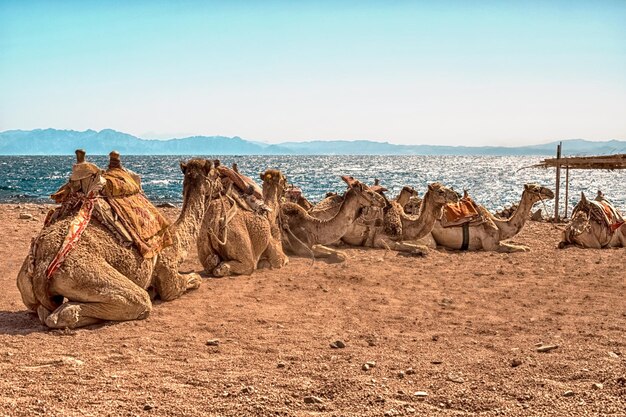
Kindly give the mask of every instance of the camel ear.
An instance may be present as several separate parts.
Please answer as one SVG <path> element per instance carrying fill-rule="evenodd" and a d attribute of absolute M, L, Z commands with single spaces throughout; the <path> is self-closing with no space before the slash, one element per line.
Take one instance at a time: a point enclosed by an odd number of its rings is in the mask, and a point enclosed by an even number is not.
<path fill-rule="evenodd" d="M 186 173 L 187 165 L 187 163 L 181 161 L 180 164 L 181 171 L 184 173 L 182 174 Z"/>
<path fill-rule="evenodd" d="M 529 188 L 529 184 L 524 184 L 524 190 L 529 190 L 530 186 Z"/>
<path fill-rule="evenodd" d="M 259 177 L 263 182 L 265 178 L 264 176 L 264 173 L 259 173 Z"/>
<path fill-rule="evenodd" d="M 433 190 L 434 190 L 433 184 L 428 184 L 428 190 L 432 191 Z"/>
<path fill-rule="evenodd" d="M 587 201 L 586 197 L 584 193 L 585 192 L 581 192 L 581 201 L 586 203 Z"/>

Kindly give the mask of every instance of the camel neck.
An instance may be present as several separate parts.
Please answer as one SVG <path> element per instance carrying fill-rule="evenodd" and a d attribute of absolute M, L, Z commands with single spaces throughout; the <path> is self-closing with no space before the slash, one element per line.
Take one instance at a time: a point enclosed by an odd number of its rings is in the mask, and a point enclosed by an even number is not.
<path fill-rule="evenodd" d="M 358 197 L 354 191 L 350 190 L 346 195 L 336 215 L 330 219 L 326 220 L 319 220 L 309 216 L 311 221 L 312 231 L 317 244 L 328 244 L 333 243 L 341 239 L 346 233 L 349 227 L 357 217 L 358 211 L 361 207 L 358 200 Z"/>
<path fill-rule="evenodd" d="M 202 221 L 205 207 L 205 196 L 201 193 L 194 190 L 189 190 L 184 197 L 183 207 L 178 218 L 172 226 L 172 233 L 174 241 L 174 248 L 178 257 L 184 259 L 193 242 L 197 239 Z"/>
<path fill-rule="evenodd" d="M 507 220 L 493 220 L 500 232 L 500 240 L 512 238 L 520 232 L 528 218 L 534 202 L 533 202 L 530 194 L 524 191 L 519 204 L 512 216 Z"/>
<path fill-rule="evenodd" d="M 423 238 L 429 233 L 430 233 L 436 222 L 443 207 L 443 204 L 439 204 L 432 201 L 431 195 L 429 190 L 424 196 L 420 213 L 418 217 L 410 216 L 406 214 L 402 215 L 403 225 L 403 238 L 409 240 L 415 240 Z"/>

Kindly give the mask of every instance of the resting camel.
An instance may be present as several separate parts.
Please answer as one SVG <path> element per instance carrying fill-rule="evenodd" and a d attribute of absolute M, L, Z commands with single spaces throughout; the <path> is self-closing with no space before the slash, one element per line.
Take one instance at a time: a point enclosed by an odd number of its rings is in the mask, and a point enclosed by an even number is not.
<path fill-rule="evenodd" d="M 117 237 L 106 227 L 95 219 L 91 220 L 73 249 L 68 254 L 61 266 L 47 279 L 46 272 L 51 262 L 56 256 L 67 234 L 72 218 L 61 219 L 42 230 L 35 242 L 17 277 L 17 285 L 25 305 L 31 310 L 37 312 L 42 323 L 51 328 L 75 328 L 110 320 L 117 321 L 144 319 L 151 313 L 152 305 L 147 289 L 151 286 L 162 300 L 174 300 L 188 290 L 198 288 L 202 280 L 197 273 L 180 274 L 178 268 L 185 258 L 192 242 L 196 239 L 205 210 L 205 198 L 211 198 L 211 185 L 217 178 L 211 162 L 203 159 L 193 159 L 180 165 L 184 174 L 183 189 L 183 207 L 178 219 L 169 228 L 174 244 L 165 248 L 154 257 L 146 259 L 135 246 L 122 245 Z"/>
<path fill-rule="evenodd" d="M 610 202 L 599 191 L 595 201 L 589 201 L 583 193 L 581 193 L 581 200 L 574 208 L 571 221 L 563 233 L 563 241 L 559 243 L 559 248 L 564 248 L 571 245 L 577 245 L 584 248 L 593 248 L 595 249 L 617 247 L 626 247 L 626 224 L 621 216 Z"/>
<path fill-rule="evenodd" d="M 284 248 L 288 252 L 298 256 L 313 256 L 319 258 L 326 258 L 330 262 L 342 262 L 347 258 L 343 252 L 323 246 L 339 241 L 360 214 L 363 208 L 373 206 L 382 208 L 385 203 L 383 197 L 371 190 L 363 184 L 357 181 L 352 181 L 341 202 L 332 215 L 324 219 L 316 218 L 298 205 L 293 203 L 284 203 L 280 209 L 280 215 Z"/>
<path fill-rule="evenodd" d="M 285 184 L 285 179 L 279 171 L 269 170 L 260 176 L 263 180 L 263 194 L 265 203 L 270 210 L 264 213 L 252 211 L 242 206 L 227 194 L 211 201 L 208 205 L 197 244 L 199 258 L 206 272 L 218 277 L 233 275 L 249 275 L 257 268 L 261 258 L 266 259 L 272 268 L 280 268 L 288 263 L 288 259 L 285 255 L 282 247 L 279 228 L 276 220 L 279 204 L 279 199 L 282 195 Z"/>
<path fill-rule="evenodd" d="M 529 213 L 536 202 L 546 199 L 551 199 L 555 196 L 552 191 L 547 188 L 534 184 L 526 184 L 517 209 L 511 217 L 505 220 L 497 218 L 482 206 L 477 206 L 485 222 L 464 226 L 443 227 L 440 221 L 436 223 L 431 233 L 437 245 L 452 249 L 462 249 L 464 242 L 464 236 L 466 232 L 467 250 L 481 250 L 505 252 L 517 252 L 530 250 L 527 246 L 509 244 L 502 241 L 512 238 L 520 232 L 529 217 Z"/>
<path fill-rule="evenodd" d="M 348 245 L 390 249 L 422 256 L 426 250 L 424 246 L 414 242 L 429 234 L 436 221 L 441 217 L 443 208 L 446 203 L 456 199 L 456 192 L 438 183 L 429 184 L 428 189 L 423 198 L 423 202 L 420 214 L 416 216 L 406 214 L 401 205 L 394 201 L 388 201 L 386 206 L 383 210 L 373 211 L 369 219 L 367 212 L 355 222 L 351 226 L 341 240 Z"/>

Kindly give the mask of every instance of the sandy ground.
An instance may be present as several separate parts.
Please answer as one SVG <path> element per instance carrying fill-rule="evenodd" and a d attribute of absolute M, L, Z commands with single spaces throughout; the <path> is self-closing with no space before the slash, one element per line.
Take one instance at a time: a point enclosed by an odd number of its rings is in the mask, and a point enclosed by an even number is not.
<path fill-rule="evenodd" d="M 497 415 L 509 416 L 626 415 L 626 295 L 625 249 L 604 250 L 556 249 L 559 234 L 550 224 L 530 223 L 514 241 L 532 246 L 532 252 L 519 254 L 432 252 L 425 258 L 411 258 L 380 250 L 348 249 L 349 261 L 339 266 L 295 258 L 282 270 L 256 272 L 253 276 L 219 279 L 207 278 L 200 288 L 175 301 L 157 304 L 148 320 L 108 324 L 75 331 L 48 331 L 23 306 L 14 281 L 31 239 L 41 227 L 45 209 L 35 206 L 0 205 L 0 223 L 5 229 L 0 245 L 2 295 L 0 299 L 0 416 L 71 416 L 75 415 L 168 416 L 320 415 L 324 416 Z M 194 253 L 182 269 L 201 270 Z M 545 354 L 536 350 L 540 344 L 559 345 Z M 39 220 L 19 220 L 19 213 L 31 213 Z M 345 348 L 330 348 L 336 339 L 345 342 Z M 376 364 L 367 371 L 362 366 L 371 360 Z M 217 347 L 206 343 L 218 338 Z"/>

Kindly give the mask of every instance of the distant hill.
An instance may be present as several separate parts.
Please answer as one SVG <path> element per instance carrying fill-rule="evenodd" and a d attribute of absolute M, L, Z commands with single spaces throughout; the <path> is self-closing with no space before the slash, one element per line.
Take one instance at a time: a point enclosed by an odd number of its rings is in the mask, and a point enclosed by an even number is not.
<path fill-rule="evenodd" d="M 364 140 L 347 141 L 341 140 L 326 141 L 288 142 L 270 145 L 237 137 L 209 136 L 196 136 L 184 138 L 164 140 L 147 140 L 110 129 L 81 131 L 48 129 L 38 129 L 29 131 L 15 130 L 0 132 L 0 155 L 70 155 L 78 148 L 83 148 L 90 154 L 107 154 L 114 149 L 124 154 L 147 155 L 347 155 L 486 155 L 504 156 L 509 155 L 554 155 L 558 141 L 539 145 L 512 147 L 482 147 L 419 145 L 400 145 Z M 581 139 L 563 140 L 564 155 L 582 155 L 626 153 L 626 141 L 615 140 L 600 142 L 594 142 Z"/>

